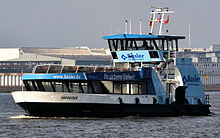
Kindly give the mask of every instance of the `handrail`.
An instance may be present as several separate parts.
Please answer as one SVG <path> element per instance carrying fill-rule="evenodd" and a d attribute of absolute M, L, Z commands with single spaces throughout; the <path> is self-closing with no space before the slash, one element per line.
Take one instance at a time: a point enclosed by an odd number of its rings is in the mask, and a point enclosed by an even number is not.
<path fill-rule="evenodd" d="M 205 95 L 205 104 L 208 105 L 209 105 L 209 95 Z"/>
<path fill-rule="evenodd" d="M 89 72 L 110 72 L 114 71 L 115 72 L 132 71 L 136 71 L 139 69 L 137 68 L 120 68 L 108 66 L 72 66 L 64 65 L 48 64 L 50 65 L 46 64 L 48 65 L 39 65 L 35 66 L 32 72 L 33 73 L 47 73 L 45 74 L 52 73 L 72 73 Z M 47 68 L 47 70 L 44 69 Z M 55 70 L 52 70 L 53 69 Z"/>

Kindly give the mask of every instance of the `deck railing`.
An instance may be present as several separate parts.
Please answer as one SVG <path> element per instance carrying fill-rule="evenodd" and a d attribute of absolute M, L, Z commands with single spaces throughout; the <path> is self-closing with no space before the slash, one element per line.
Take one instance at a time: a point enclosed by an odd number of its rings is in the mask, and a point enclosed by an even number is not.
<path fill-rule="evenodd" d="M 80 73 L 87 72 L 85 73 L 94 72 L 110 72 L 114 71 L 114 72 L 131 71 L 135 71 L 139 70 L 136 68 L 117 68 L 109 66 L 102 66 L 104 67 L 100 66 L 75 66 L 59 65 L 39 65 L 35 66 L 35 67 L 32 72 L 33 73 L 37 74 L 38 73 Z"/>

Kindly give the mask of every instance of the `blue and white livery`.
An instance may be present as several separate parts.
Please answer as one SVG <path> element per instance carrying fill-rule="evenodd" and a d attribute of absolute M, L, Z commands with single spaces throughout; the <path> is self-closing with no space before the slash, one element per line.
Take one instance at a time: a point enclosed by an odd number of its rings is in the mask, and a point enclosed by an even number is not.
<path fill-rule="evenodd" d="M 163 24 L 169 23 L 169 14 L 166 18 L 166 14 L 173 13 L 166 8 L 158 7 L 151 12 L 152 17 L 150 21 L 151 30 L 149 35 L 135 34 L 128 34 L 128 33 L 104 36 L 103 37 L 108 43 L 113 63 L 113 67 L 76 66 L 46 65 L 39 65 L 34 68 L 32 74 L 23 74 L 22 79 L 25 87 L 25 91 L 21 91 L 11 92 L 16 104 L 21 106 L 28 115 L 35 116 L 42 116 L 89 117 L 111 117 L 134 116 L 169 116 L 192 115 L 210 115 L 209 106 L 207 97 L 204 93 L 203 87 L 198 73 L 189 58 L 179 58 L 175 56 L 178 49 L 178 40 L 186 38 L 182 36 L 164 35 L 162 28 Z M 154 35 L 153 26 L 159 22 L 159 31 L 158 35 Z"/>

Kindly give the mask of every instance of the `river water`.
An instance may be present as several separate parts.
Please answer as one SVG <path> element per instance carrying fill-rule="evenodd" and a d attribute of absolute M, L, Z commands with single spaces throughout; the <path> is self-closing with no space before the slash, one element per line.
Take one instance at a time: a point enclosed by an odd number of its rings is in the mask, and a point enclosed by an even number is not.
<path fill-rule="evenodd" d="M 209 92 L 210 97 L 211 111 L 213 114 L 209 116 L 200 116 L 164 117 L 137 117 L 115 118 L 50 118 L 41 118 L 27 117 L 23 115 L 25 114 L 21 108 L 15 104 L 10 94 L 8 93 L 0 93 L 0 137 L 61 137 L 59 138 L 68 137 L 124 137 L 190 137 L 220 137 L 220 92 Z"/>

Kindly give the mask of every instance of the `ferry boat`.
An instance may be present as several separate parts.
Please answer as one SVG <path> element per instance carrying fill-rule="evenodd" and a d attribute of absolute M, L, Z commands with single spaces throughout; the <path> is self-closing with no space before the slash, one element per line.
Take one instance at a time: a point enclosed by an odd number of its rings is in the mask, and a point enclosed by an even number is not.
<path fill-rule="evenodd" d="M 199 75 L 189 58 L 179 58 L 175 56 L 178 49 L 178 41 L 185 38 L 184 36 L 168 35 L 164 35 L 162 27 L 169 21 L 169 14 L 174 13 L 167 8 L 159 7 L 154 8 L 151 13 L 152 17 L 150 21 L 150 25 L 151 29 L 149 35 L 137 34 L 129 34 L 127 33 L 104 36 L 103 37 L 108 43 L 113 63 L 113 67 L 79 66 L 55 65 L 37 65 L 31 74 L 23 74 L 22 79 L 26 90 L 11 92 L 15 103 L 22 107 L 27 114 L 31 116 L 58 117 L 115 117 L 138 116 L 167 116 L 198 115 L 210 115 L 208 98 L 204 93 L 203 87 Z M 155 23 L 159 23 L 159 33 L 155 36 L 153 28 Z"/>

